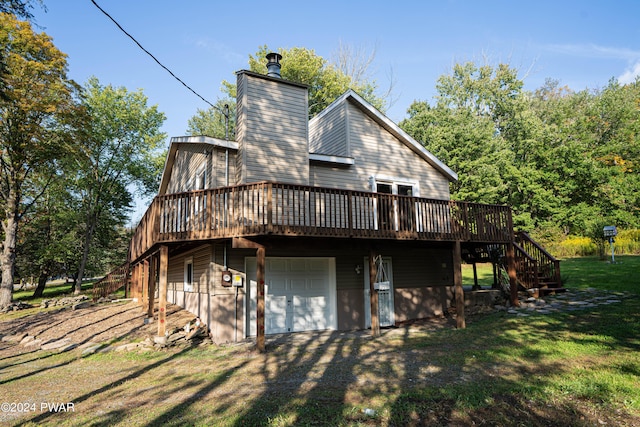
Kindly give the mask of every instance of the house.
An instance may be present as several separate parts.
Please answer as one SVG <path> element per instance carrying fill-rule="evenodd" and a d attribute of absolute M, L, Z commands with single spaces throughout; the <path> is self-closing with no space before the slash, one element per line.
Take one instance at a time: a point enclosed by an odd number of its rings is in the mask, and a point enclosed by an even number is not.
<path fill-rule="evenodd" d="M 371 327 L 375 335 L 380 327 L 444 314 L 455 297 L 459 314 L 464 312 L 460 266 L 463 256 L 472 257 L 490 245 L 503 247 L 507 257 L 513 298 L 517 285 L 517 252 L 521 246 L 515 240 L 509 207 L 450 201 L 449 185 L 458 175 L 355 92 L 348 91 L 309 121 L 307 86 L 279 78 L 279 54 L 269 54 L 268 76 L 248 71 L 237 72 L 237 121 L 235 142 L 198 135 L 172 138 L 158 194 L 135 230 L 129 253 L 132 295 L 153 315 L 155 292 L 159 299 L 159 334 L 164 333 L 166 301 L 185 307 L 209 326 L 214 343 L 230 342 L 256 336 L 258 347 L 264 349 L 264 334 L 317 330 L 351 330 Z M 464 325 L 464 315 L 458 315 L 459 327 Z"/>

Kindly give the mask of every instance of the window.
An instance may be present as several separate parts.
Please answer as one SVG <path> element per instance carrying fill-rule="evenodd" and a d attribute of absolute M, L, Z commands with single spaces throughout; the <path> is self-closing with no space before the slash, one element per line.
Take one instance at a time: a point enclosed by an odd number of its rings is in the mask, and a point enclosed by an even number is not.
<path fill-rule="evenodd" d="M 388 197 L 390 196 L 380 196 L 377 201 L 376 212 L 376 229 L 395 231 L 414 231 L 416 220 L 415 222 L 416 208 L 415 203 L 411 199 Z M 418 182 L 401 178 L 376 176 L 371 179 L 373 190 L 377 193 L 404 196 L 419 196 L 419 191 Z"/>
<path fill-rule="evenodd" d="M 193 292 L 193 257 L 185 258 L 184 269 L 184 292 Z"/>

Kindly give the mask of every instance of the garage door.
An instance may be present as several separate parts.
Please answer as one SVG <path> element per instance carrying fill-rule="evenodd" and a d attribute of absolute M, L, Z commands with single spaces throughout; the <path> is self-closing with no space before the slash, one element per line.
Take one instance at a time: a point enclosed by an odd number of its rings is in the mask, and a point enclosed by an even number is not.
<path fill-rule="evenodd" d="M 291 258 L 267 257 L 265 267 L 265 333 L 269 334 L 330 329 L 336 329 L 335 262 L 334 258 Z M 250 294 L 248 312 L 248 329 L 251 336 L 256 336 L 256 258 L 247 258 L 246 262 Z"/>

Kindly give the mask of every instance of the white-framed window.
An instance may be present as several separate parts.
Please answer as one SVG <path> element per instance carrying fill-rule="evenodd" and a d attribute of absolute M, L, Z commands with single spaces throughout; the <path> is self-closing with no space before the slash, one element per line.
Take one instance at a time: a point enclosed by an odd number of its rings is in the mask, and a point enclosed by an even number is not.
<path fill-rule="evenodd" d="M 404 230 L 411 231 L 415 231 L 416 225 L 415 217 L 417 207 L 409 200 L 391 200 L 391 198 L 382 196 L 375 201 L 375 208 L 376 212 L 375 221 L 375 225 L 376 229 L 395 231 Z M 419 197 L 419 184 L 417 180 L 380 175 L 370 177 L 371 188 L 374 193 Z"/>
<path fill-rule="evenodd" d="M 184 292 L 193 292 L 193 282 L 194 278 L 193 261 L 193 257 L 186 257 L 184 263 Z"/>

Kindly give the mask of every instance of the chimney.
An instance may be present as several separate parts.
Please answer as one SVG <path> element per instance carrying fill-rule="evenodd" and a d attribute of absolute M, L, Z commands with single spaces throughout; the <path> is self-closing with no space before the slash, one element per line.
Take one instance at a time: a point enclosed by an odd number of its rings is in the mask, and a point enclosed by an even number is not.
<path fill-rule="evenodd" d="M 281 69 L 281 65 L 279 61 L 282 59 L 282 55 L 272 52 L 266 55 L 266 59 L 268 60 L 267 67 L 267 76 L 277 78 L 281 78 L 280 69 Z"/>

